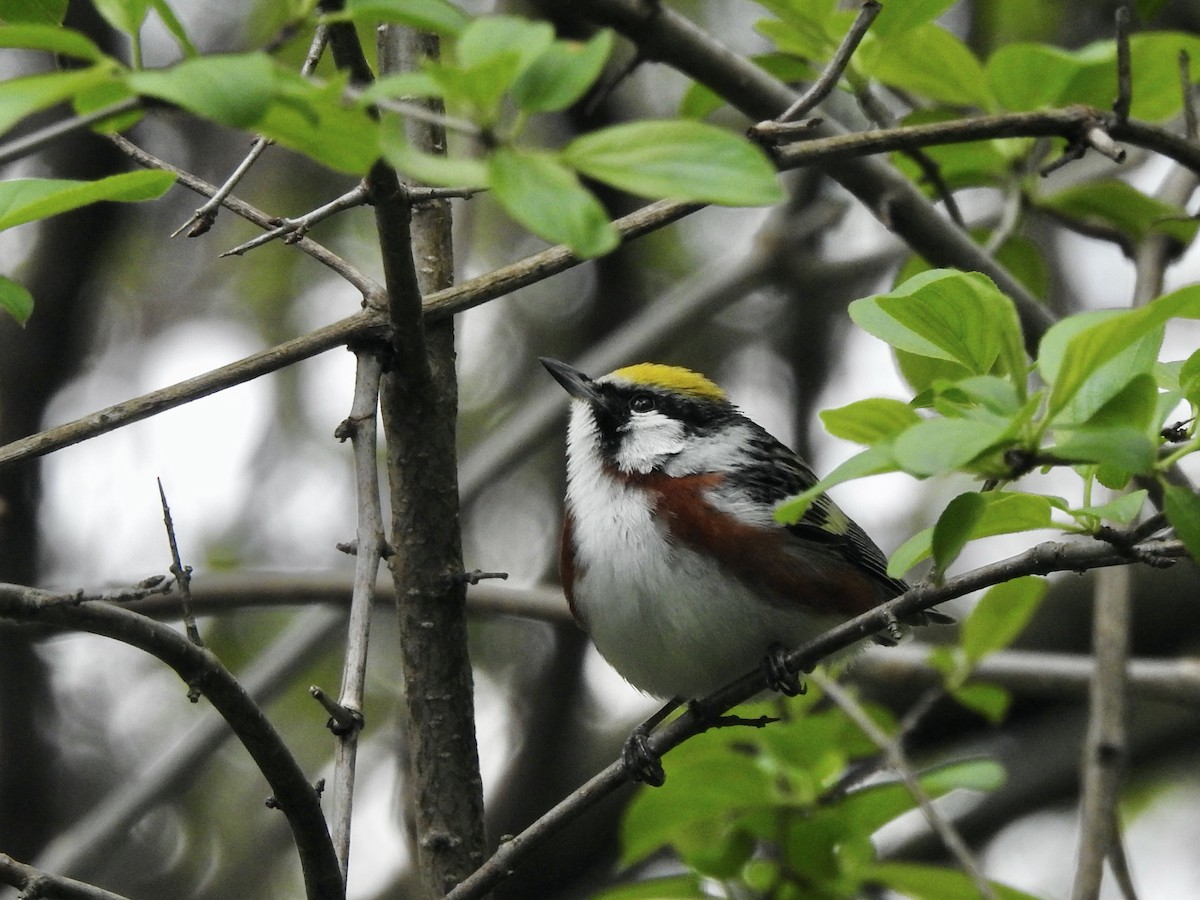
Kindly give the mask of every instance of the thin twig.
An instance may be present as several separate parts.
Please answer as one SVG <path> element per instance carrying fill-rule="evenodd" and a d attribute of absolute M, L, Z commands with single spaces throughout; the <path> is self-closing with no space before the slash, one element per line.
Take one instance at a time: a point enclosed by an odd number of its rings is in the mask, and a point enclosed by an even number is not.
<path fill-rule="evenodd" d="M 195 210 L 192 216 L 172 233 L 171 237 L 175 237 L 186 230 L 188 237 L 197 237 L 207 232 L 215 221 L 218 211 L 226 199 L 265 150 L 274 142 L 260 135 L 255 140 L 246 156 L 223 183 L 202 206 Z M 300 73 L 306 77 L 314 71 L 324 51 L 328 38 L 326 25 L 318 25 L 316 29 Z"/>
<path fill-rule="evenodd" d="M 368 305 L 381 306 L 384 292 L 381 286 L 347 261 L 311 239 L 306 237 L 296 242 L 295 246 L 335 272 L 360 291 Z M 147 152 L 121 135 L 113 135 L 109 138 L 125 153 L 142 167 L 171 172 L 175 174 L 179 183 L 199 194 L 210 198 L 218 191 L 217 187 Z M 223 206 L 245 219 L 265 229 L 273 228 L 277 222 L 276 218 L 233 196 L 227 196 L 222 201 Z"/>
<path fill-rule="evenodd" d="M 884 753 L 890 765 L 899 775 L 911 795 L 917 802 L 927 822 L 962 870 L 971 880 L 980 896 L 986 900 L 996 900 L 995 891 L 984 875 L 979 864 L 961 836 L 951 824 L 934 806 L 932 799 L 921 784 L 900 743 L 882 730 L 851 695 L 832 679 L 819 670 L 815 670 L 808 676 L 838 708 L 842 710 L 873 743 Z"/>
<path fill-rule="evenodd" d="M 855 19 L 828 64 L 814 83 L 774 121 L 782 123 L 794 120 L 806 114 L 820 104 L 833 89 L 849 64 L 852 56 L 873 22 L 882 9 L 882 4 L 874 0 L 866 0 L 861 7 Z"/>
<path fill-rule="evenodd" d="M 333 814 L 331 827 L 335 849 L 344 873 L 348 873 L 351 822 L 358 736 L 364 722 L 363 715 L 371 610 L 385 542 L 378 477 L 377 414 L 383 365 L 382 346 L 365 344 L 356 347 L 357 361 L 355 387 L 349 416 L 334 434 L 341 440 L 350 439 L 353 451 L 356 489 L 357 528 L 356 535 L 357 550 L 340 695 L 337 705 L 349 713 L 349 723 L 331 714 L 337 724 L 333 784 Z"/>
<path fill-rule="evenodd" d="M 365 186 L 361 183 L 343 195 L 297 218 L 283 218 L 277 227 L 269 231 L 220 254 L 222 258 L 233 256 L 238 256 L 281 237 L 285 237 L 285 242 L 292 243 L 305 236 L 314 225 L 340 212 L 361 206 L 367 202 Z"/>
<path fill-rule="evenodd" d="M 203 648 L 204 644 L 198 630 L 192 609 L 190 588 L 192 568 L 182 563 L 171 513 L 161 478 L 156 479 L 160 497 L 165 527 L 169 543 L 172 561 L 170 570 L 180 590 L 182 616 L 188 638 L 195 646 Z M 193 686 L 188 698 L 195 702 L 199 699 L 200 693 Z"/>

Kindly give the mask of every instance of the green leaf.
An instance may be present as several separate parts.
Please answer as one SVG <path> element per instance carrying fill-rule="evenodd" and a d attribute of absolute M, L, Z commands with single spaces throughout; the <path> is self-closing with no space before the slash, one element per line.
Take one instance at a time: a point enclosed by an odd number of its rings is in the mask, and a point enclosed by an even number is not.
<path fill-rule="evenodd" d="M 877 444 L 844 461 L 812 487 L 778 505 L 774 514 L 776 520 L 782 524 L 794 524 L 800 520 L 816 498 L 831 487 L 844 482 L 872 475 L 895 471 L 896 465 L 890 446 L 886 444 Z"/>
<path fill-rule="evenodd" d="M 1011 110 L 1030 110 L 1046 107 L 1081 104 L 1106 110 L 1117 95 L 1115 43 L 1110 40 L 1095 43 L 1074 51 L 1066 51 L 1043 44 L 1012 44 L 999 48 L 987 62 L 986 70 L 991 87 L 1001 105 Z M 1130 40 L 1130 67 L 1133 78 L 1131 116 L 1158 122 L 1178 113 L 1183 99 L 1178 80 L 1178 59 L 1180 51 L 1186 51 L 1195 59 L 1200 52 L 1200 39 L 1194 35 L 1167 31 L 1135 33 Z"/>
<path fill-rule="evenodd" d="M 1157 445 L 1142 431 L 1126 427 L 1098 428 L 1090 427 L 1073 431 L 1063 440 L 1047 450 L 1049 454 L 1066 461 L 1078 463 L 1102 463 L 1112 465 L 1131 475 L 1149 473 L 1155 466 Z"/>
<path fill-rule="evenodd" d="M 979 892 L 970 877 L 956 869 L 946 869 L 923 864 L 894 862 L 874 864 L 860 874 L 864 879 L 884 885 L 913 900 L 962 900 L 962 898 L 978 896 Z M 1009 887 L 994 881 L 988 881 L 998 900 L 1040 900 L 1035 896 Z"/>
<path fill-rule="evenodd" d="M 7 313 L 20 325 L 24 326 L 32 313 L 34 305 L 34 300 L 31 293 L 22 285 L 0 274 L 0 309 Z"/>
<path fill-rule="evenodd" d="M 409 143 L 405 135 L 403 119 L 389 116 L 382 121 L 380 130 L 381 152 L 385 159 L 399 171 L 426 185 L 467 188 L 484 188 L 488 186 L 488 167 L 482 160 L 433 154 L 418 150 Z"/>
<path fill-rule="evenodd" d="M 1159 392 L 1155 377 L 1146 371 L 1131 378 L 1119 392 L 1101 406 L 1086 422 L 1086 428 L 1106 428 L 1125 427 L 1148 432 L 1156 421 Z"/>
<path fill-rule="evenodd" d="M 1038 608 L 1046 592 L 1047 582 L 1038 576 L 1023 576 L 992 587 L 983 597 L 962 624 L 960 630 L 960 642 L 968 660 L 973 665 L 992 653 L 1008 647 L 1024 629 Z"/>
<path fill-rule="evenodd" d="M 1058 427 L 1070 427 L 1087 423 L 1108 403 L 1136 379 L 1155 367 L 1162 336 L 1161 330 L 1153 330 L 1115 354 L 1084 379 L 1084 383 L 1053 417 Z M 1120 310 L 1097 310 L 1077 314 L 1054 324 L 1043 337 L 1039 350 L 1038 369 L 1050 385 L 1056 381 L 1071 340 L 1077 335 L 1097 324 L 1123 314 Z"/>
<path fill-rule="evenodd" d="M 1164 510 L 1178 537 L 1182 541 L 1193 560 L 1200 561 L 1200 496 L 1185 487 L 1166 482 L 1163 484 L 1164 498 Z"/>
<path fill-rule="evenodd" d="M 344 12 L 325 17 L 330 21 L 347 19 L 359 22 L 385 22 L 406 25 L 417 30 L 433 32 L 445 36 L 457 36 L 472 20 L 459 9 L 444 0 L 347 0 Z"/>
<path fill-rule="evenodd" d="M 970 540 L 1002 534 L 1017 533 L 1051 527 L 1051 509 L 1054 504 L 1047 496 L 1013 491 L 991 491 L 973 495 L 980 498 L 985 503 L 980 513 L 969 526 L 965 539 Z M 915 565 L 933 553 L 934 528 L 928 528 L 912 536 L 893 553 L 889 561 L 888 574 L 894 577 L 901 577 Z"/>
<path fill-rule="evenodd" d="M 68 0 L 5 0 L 3 8 L 3 19 L 11 23 L 24 22 L 49 25 L 60 25 L 64 19 L 67 10 Z"/>
<path fill-rule="evenodd" d="M 549 49 L 554 40 L 554 28 L 547 23 L 530 21 L 516 16 L 499 15 L 495 16 L 483 16 L 473 19 L 462 32 L 456 45 L 455 56 L 461 66 L 471 68 L 488 62 L 499 56 L 515 54 L 519 61 L 517 72 L 524 71 Z"/>
<path fill-rule="evenodd" d="M 1008 431 L 1008 422 L 1001 420 L 986 421 L 938 418 L 926 420 L 910 428 L 897 437 L 893 449 L 895 461 L 901 469 L 919 477 L 934 475 L 964 467 L 1004 440 Z"/>
<path fill-rule="evenodd" d="M 423 72 L 438 85 L 449 104 L 464 104 L 474 108 L 477 117 L 483 126 L 490 127 L 496 123 L 502 112 L 501 101 L 518 76 L 521 66 L 521 56 L 516 50 L 497 54 L 465 68 L 433 60 L 423 60 Z"/>
<path fill-rule="evenodd" d="M 85 35 L 75 30 L 54 25 L 24 24 L 20 25 L 0 25 L 0 47 L 19 48 L 44 51 L 93 62 L 98 62 L 106 58 L 100 48 Z"/>
<path fill-rule="evenodd" d="M 900 350 L 960 364 L 972 374 L 986 374 L 999 359 L 1001 372 L 1024 374 L 1025 363 L 1019 327 L 1012 302 L 983 274 L 934 269 L 916 275 L 894 290 L 855 301 L 849 307 L 851 318 L 862 328 Z"/>
<path fill-rule="evenodd" d="M 947 506 L 938 519 L 933 528 L 930 546 L 937 571 L 944 573 L 961 552 L 971 538 L 973 531 L 988 505 L 985 499 L 977 492 L 966 492 L 955 497 Z"/>
<path fill-rule="evenodd" d="M 357 96 L 356 104 L 364 108 L 384 99 L 441 97 L 443 92 L 441 85 L 427 71 L 409 71 L 380 77 Z"/>
<path fill-rule="evenodd" d="M 505 147 L 495 149 L 487 162 L 488 182 L 496 199 L 513 218 L 534 233 L 550 241 L 564 243 L 585 258 L 603 255 L 618 246 L 619 236 L 599 201 L 581 185 L 574 173 L 548 154 Z"/>
<path fill-rule="evenodd" d="M 230 55 L 215 55 L 186 60 L 168 69 L 135 71 L 126 74 L 126 82 L 137 93 L 165 100 L 202 117 L 236 128 L 251 129 L 263 118 L 278 90 L 276 66 L 267 54 L 255 53 Z"/>
<path fill-rule="evenodd" d="M 182 23 L 165 0 L 150 0 L 150 5 L 158 14 L 168 32 L 173 36 L 185 56 L 192 57 L 199 55 L 197 49 L 188 36 Z"/>
<path fill-rule="evenodd" d="M 930 23 L 905 30 L 884 40 L 874 39 L 870 32 L 854 58 L 864 74 L 888 85 L 943 103 L 955 106 L 976 106 L 986 110 L 994 108 L 996 104 L 984 67 L 966 44 L 951 32 L 935 24 Z"/>
<path fill-rule="evenodd" d="M 174 183 L 175 175 L 160 171 L 137 171 L 107 177 L 94 181 L 82 181 L 51 179 L 18 179 L 0 182 L 0 230 L 55 215 L 100 201 L 134 202 L 154 199 L 162 195 Z"/>
<path fill-rule="evenodd" d="M 901 401 L 887 398 L 871 398 L 854 402 L 840 408 L 821 411 L 819 415 L 826 429 L 831 435 L 866 445 L 871 445 L 894 437 L 907 428 L 921 421 L 917 413 L 907 404 Z"/>
<path fill-rule="evenodd" d="M 1043 376 L 1053 383 L 1048 405 L 1051 416 L 1060 412 L 1091 376 L 1123 350 L 1143 338 L 1159 334 L 1164 324 L 1173 317 L 1200 318 L 1200 286 L 1192 285 L 1168 294 L 1143 307 L 1107 317 L 1103 321 L 1086 328 L 1069 339 L 1055 372 L 1043 368 Z M 1039 351 L 1039 366 L 1043 354 Z"/>
<path fill-rule="evenodd" d="M 150 8 L 150 0 L 93 0 L 93 5 L 105 20 L 114 28 L 132 36 L 138 34 Z"/>
<path fill-rule="evenodd" d="M 334 170 L 356 175 L 365 175 L 379 156 L 380 126 L 364 109 L 342 103 L 342 86 L 337 81 L 323 86 L 309 81 L 297 73 L 279 69 L 276 73 L 276 95 L 266 109 L 261 119 L 254 124 L 253 130 Z"/>
<path fill-rule="evenodd" d="M 931 22 L 953 5 L 956 0 L 890 0 L 872 25 L 871 33 L 882 39 L 888 39 L 907 30 Z"/>
<path fill-rule="evenodd" d="M 1077 519 L 1083 521 L 1091 519 L 1097 522 L 1106 520 L 1117 525 L 1127 525 L 1136 518 L 1144 507 L 1148 496 L 1148 490 L 1140 489 L 1119 496 L 1106 504 L 1069 509 L 1070 514 Z"/>
<path fill-rule="evenodd" d="M 871 833 L 916 806 L 916 802 L 903 784 L 894 782 L 865 786 L 855 791 L 841 801 L 836 810 L 839 817 L 857 831 Z M 1005 776 L 1003 768 L 993 761 L 984 759 L 970 759 L 939 766 L 921 773 L 918 779 L 922 787 L 931 797 L 936 798 L 955 790 L 992 791 L 1004 784 Z"/>
<path fill-rule="evenodd" d="M 775 43 L 780 51 L 808 60 L 824 61 L 830 58 L 854 18 L 854 12 L 835 10 L 836 4 L 827 0 L 817 0 L 805 3 L 796 3 L 792 0 L 760 0 L 759 4 L 778 16 L 779 20 L 761 20 L 754 25 L 755 30 Z"/>
<path fill-rule="evenodd" d="M 1005 689 L 997 685 L 985 683 L 969 683 L 958 687 L 950 691 L 951 695 L 959 704 L 983 717 L 993 724 L 998 724 L 1003 721 L 1011 702 L 1011 694 Z"/>
<path fill-rule="evenodd" d="M 513 99 L 519 107 L 530 112 L 555 112 L 568 108 L 581 98 L 601 74 L 611 52 L 614 40 L 613 33 L 606 29 L 600 31 L 585 43 L 569 41 L 556 41 L 520 75 L 512 88 Z"/>
<path fill-rule="evenodd" d="M 626 866 L 638 862 L 664 846 L 671 845 L 685 853 L 693 847 L 700 849 L 712 842 L 717 825 L 728 820 L 731 811 L 773 807 L 777 794 L 767 767 L 753 765 L 753 757 L 731 751 L 725 741 L 716 740 L 709 742 L 693 742 L 670 756 L 670 777 L 661 789 L 637 791 L 627 808 L 621 826 L 622 843 L 621 864 Z"/>
<path fill-rule="evenodd" d="M 1179 384 L 1180 390 L 1190 403 L 1194 405 L 1200 405 L 1200 350 L 1196 350 L 1183 364 L 1179 372 Z"/>
<path fill-rule="evenodd" d="M 6 132 L 27 115 L 70 99 L 111 79 L 113 74 L 113 66 L 109 64 L 99 64 L 87 68 L 48 73 L 8 79 L 0 82 L 0 134 Z"/>
<path fill-rule="evenodd" d="M 1037 205 L 1067 219 L 1114 229 L 1126 236 L 1131 246 L 1139 244 L 1154 232 L 1164 234 L 1185 245 L 1193 240 L 1200 223 L 1189 217 L 1185 209 L 1148 196 L 1121 179 L 1111 178 L 1087 182 L 1038 199 Z"/>
<path fill-rule="evenodd" d="M 600 129 L 577 138 L 561 151 L 561 161 L 586 175 L 631 193 L 647 197 L 732 205 L 753 206 L 773 204 L 784 198 L 773 166 L 757 146 L 727 131 L 701 122 L 673 120 L 636 122 Z"/>

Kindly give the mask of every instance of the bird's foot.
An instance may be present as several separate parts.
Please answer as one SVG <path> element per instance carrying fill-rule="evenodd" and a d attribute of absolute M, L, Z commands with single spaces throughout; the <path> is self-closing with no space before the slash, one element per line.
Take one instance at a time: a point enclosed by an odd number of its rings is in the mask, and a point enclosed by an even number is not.
<path fill-rule="evenodd" d="M 665 774 L 660 757 L 648 744 L 649 729 L 644 723 L 635 728 L 626 740 L 622 749 L 622 765 L 633 779 L 653 787 L 661 786 L 665 781 Z"/>
<path fill-rule="evenodd" d="M 782 644 L 776 643 L 770 646 L 762 662 L 762 669 L 769 688 L 786 696 L 792 697 L 806 693 L 807 687 L 797 674 L 789 670 L 786 664 L 787 649 Z"/>
<path fill-rule="evenodd" d="M 676 698 L 667 703 L 644 722 L 635 727 L 623 745 L 621 758 L 624 769 L 635 780 L 655 787 L 660 786 L 665 782 L 665 773 L 662 766 L 660 755 L 649 746 L 649 734 L 683 703 L 682 698 Z"/>

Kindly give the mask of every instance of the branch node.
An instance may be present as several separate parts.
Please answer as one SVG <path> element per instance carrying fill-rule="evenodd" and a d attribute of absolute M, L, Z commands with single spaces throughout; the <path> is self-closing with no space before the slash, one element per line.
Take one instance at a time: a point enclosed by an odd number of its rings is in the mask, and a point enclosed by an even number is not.
<path fill-rule="evenodd" d="M 357 539 L 346 542 L 339 542 L 334 546 L 338 551 L 351 556 L 356 556 L 358 551 L 358 544 Z"/>
<path fill-rule="evenodd" d="M 343 737 L 361 731 L 365 725 L 365 718 L 359 710 L 344 705 L 335 700 L 318 686 L 314 685 L 309 687 L 309 694 L 331 715 L 325 726 L 336 736 Z"/>
<path fill-rule="evenodd" d="M 507 580 L 509 573 L 505 572 L 490 572 L 477 569 L 468 572 L 459 572 L 451 576 L 453 583 L 458 584 L 477 585 L 480 581 L 490 579 Z"/>

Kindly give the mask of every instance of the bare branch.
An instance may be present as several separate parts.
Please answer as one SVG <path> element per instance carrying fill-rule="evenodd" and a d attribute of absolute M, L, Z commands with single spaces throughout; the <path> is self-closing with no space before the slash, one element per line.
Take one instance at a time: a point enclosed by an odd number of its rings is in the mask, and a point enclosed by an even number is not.
<path fill-rule="evenodd" d="M 196 722 L 140 768 L 138 778 L 121 783 L 61 833 L 41 852 L 35 864 L 50 871 L 94 872 L 110 856 L 111 848 L 127 840 L 129 831 L 147 812 L 180 793 L 204 769 L 203 765 L 232 735 L 228 724 L 217 712 L 201 707 Z M 278 697 L 309 667 L 314 656 L 325 647 L 344 621 L 344 604 L 338 609 L 314 609 L 296 617 L 260 654 L 239 679 L 252 700 L 262 708 Z M 205 578 L 205 588 L 196 595 L 199 609 L 208 602 L 207 588 L 211 579 Z M 179 608 L 177 598 L 169 615 L 177 615 Z"/>
<path fill-rule="evenodd" d="M 285 242 L 292 243 L 305 236 L 311 227 L 336 213 L 364 205 L 367 199 L 365 185 L 360 183 L 355 188 L 330 202 L 294 219 L 284 218 L 277 227 L 269 231 L 220 254 L 220 257 L 238 256 L 281 237 L 285 237 Z"/>
<path fill-rule="evenodd" d="M 405 733 L 417 871 L 425 892 L 437 897 L 479 865 L 484 856 L 483 795 L 475 728 L 473 674 L 467 645 L 466 584 L 454 575 L 463 571 L 456 441 L 457 397 L 453 319 L 430 320 L 423 306 L 422 296 L 452 284 L 454 263 L 449 202 L 442 200 L 413 208 L 411 195 L 391 168 L 378 162 L 366 180 L 374 208 L 387 289 L 391 352 L 380 395 L 391 510 L 389 533 L 394 552 L 389 561 L 398 596 L 399 647 L 405 682 L 404 701 L 411 726 Z M 386 26 L 378 32 L 377 53 L 381 73 L 414 69 L 421 58 L 438 58 L 438 38 Z M 423 153 L 445 153 L 446 135 L 440 123 L 406 122 L 407 138 Z M 442 113 L 441 101 L 430 100 L 432 111 Z"/>
<path fill-rule="evenodd" d="M 52 897 L 58 900 L 128 900 L 124 896 L 113 893 L 90 884 L 66 877 L 53 875 L 25 864 L 18 862 L 6 854 L 0 852 L 0 882 L 21 889 L 21 898 Z"/>
<path fill-rule="evenodd" d="M 191 218 L 172 233 L 171 237 L 175 237 L 186 230 L 188 237 L 197 237 L 207 232 L 215 221 L 219 209 L 237 185 L 265 150 L 274 142 L 269 139 L 261 136 L 256 139 L 247 155 L 224 182 L 202 206 L 195 210 Z M 317 25 L 307 54 L 301 69 L 301 75 L 309 75 L 314 71 L 324 51 L 327 41 L 327 28 L 323 25 Z"/>
<path fill-rule="evenodd" d="M 170 570 L 180 588 L 180 597 L 183 621 L 188 638 L 196 647 L 204 647 L 191 606 L 191 567 L 183 564 L 180 555 L 172 517 L 161 478 L 156 479 L 160 497 L 162 510 L 172 561 Z M 189 690 L 189 699 L 193 702 L 197 702 L 200 696 L 194 687 Z"/>
<path fill-rule="evenodd" d="M 71 134 L 88 129 L 106 119 L 130 113 L 142 108 L 143 102 L 142 98 L 134 97 L 117 102 L 85 114 L 77 115 L 38 129 L 28 134 L 0 146 L 0 166 L 40 151 L 52 143 Z"/>
<path fill-rule="evenodd" d="M 194 645 L 173 629 L 119 607 L 104 604 L 42 606 L 28 596 L 33 589 L 0 585 L 0 617 L 63 629 L 89 632 L 117 640 L 142 650 L 166 663 L 189 685 L 198 687 L 237 735 L 265 777 L 289 823 L 301 861 L 307 896 L 312 900 L 343 897 L 344 893 L 340 871 L 316 793 L 281 738 L 240 684 L 211 653 Z"/>
<path fill-rule="evenodd" d="M 1119 839 L 1117 803 L 1128 757 L 1125 671 L 1129 652 L 1131 613 L 1131 575 L 1129 567 L 1117 567 L 1098 573 L 1094 603 L 1092 648 L 1096 661 L 1092 682 L 1088 729 L 1083 758 L 1080 841 L 1076 875 L 1072 893 L 1073 900 L 1094 900 L 1099 896 L 1104 862 Z"/>
<path fill-rule="evenodd" d="M 364 694 L 372 603 L 385 543 L 378 477 L 377 415 L 383 366 L 383 345 L 358 345 L 355 388 L 349 416 L 334 433 L 341 440 L 350 439 L 353 448 L 356 491 L 357 527 L 357 552 L 340 696 L 337 704 L 350 721 L 331 712 L 332 719 L 337 723 L 333 793 L 334 805 L 332 824 L 334 844 L 343 872 L 348 873 L 351 822 L 358 736 L 363 724 Z"/>
<path fill-rule="evenodd" d="M 360 291 L 368 305 L 380 305 L 383 294 L 383 288 L 348 262 L 311 239 L 306 237 L 296 242 L 295 246 L 335 272 Z M 199 194 L 211 197 L 218 191 L 216 187 L 190 173 L 172 165 L 145 151 L 121 135 L 113 135 L 109 138 L 124 152 L 143 167 L 171 172 L 175 174 L 179 183 Z M 265 229 L 273 228 L 277 222 L 276 218 L 233 196 L 228 196 L 222 200 L 222 205 L 251 222 Z"/>
<path fill-rule="evenodd" d="M 387 326 L 379 315 L 371 311 L 365 311 L 312 332 L 201 375 L 111 406 L 71 422 L 10 443 L 0 448 L 0 466 L 45 454 L 113 430 L 253 379 L 346 343 L 353 339 L 385 334 Z"/>
<path fill-rule="evenodd" d="M 972 681 L 996 684 L 1017 693 L 1056 699 L 1081 699 L 1087 697 L 1096 662 L 1090 655 L 1008 650 L 989 655 L 973 669 Z M 1143 700 L 1163 701 L 1191 707 L 1200 707 L 1200 658 L 1175 659 L 1132 659 L 1127 666 L 1128 688 L 1130 695 Z M 941 684 L 942 674 L 928 662 L 928 647 L 913 644 L 876 650 L 872 648 L 857 656 L 848 673 L 849 679 L 893 685 L 899 684 L 916 690 Z"/>

